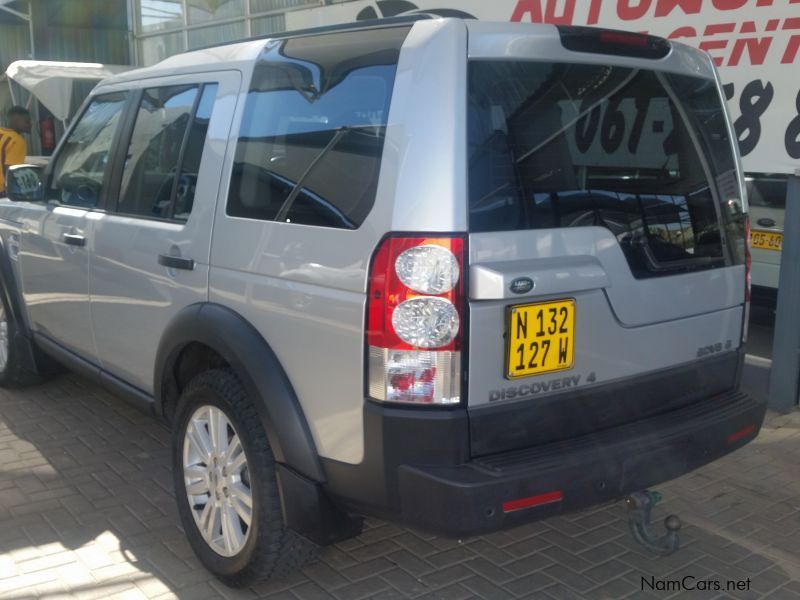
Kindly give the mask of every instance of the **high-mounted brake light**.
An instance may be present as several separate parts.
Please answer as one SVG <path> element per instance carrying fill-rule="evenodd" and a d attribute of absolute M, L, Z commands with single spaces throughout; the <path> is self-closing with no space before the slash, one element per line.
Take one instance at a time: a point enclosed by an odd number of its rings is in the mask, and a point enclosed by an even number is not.
<path fill-rule="evenodd" d="M 658 37 L 638 33 L 590 27 L 560 25 L 558 28 L 562 45 L 569 50 L 577 52 L 606 54 L 655 59 L 663 58 L 668 55 L 672 47 L 668 40 Z"/>
<path fill-rule="evenodd" d="M 464 341 L 464 265 L 465 241 L 462 237 L 415 237 L 387 237 L 378 248 L 374 256 L 369 279 L 367 311 L 368 393 L 374 400 L 407 403 L 450 405 L 460 403 L 461 371 L 461 352 Z"/>
<path fill-rule="evenodd" d="M 648 47 L 648 36 L 629 32 L 601 30 L 598 35 L 598 41 L 602 44 L 617 44 L 642 47 Z"/>

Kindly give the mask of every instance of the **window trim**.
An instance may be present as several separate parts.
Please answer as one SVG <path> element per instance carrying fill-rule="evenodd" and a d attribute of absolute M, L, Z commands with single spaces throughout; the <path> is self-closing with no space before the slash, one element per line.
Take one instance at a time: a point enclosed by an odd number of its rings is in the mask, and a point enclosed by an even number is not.
<path fill-rule="evenodd" d="M 197 119 L 197 112 L 207 87 L 214 84 L 203 82 L 198 85 L 198 92 L 192 108 L 189 121 L 185 130 L 178 157 L 175 176 L 170 194 L 169 216 L 168 219 L 175 222 L 184 223 L 188 222 L 188 216 L 186 220 L 175 219 L 175 209 L 178 184 L 184 169 L 184 164 L 185 156 L 192 127 L 194 126 Z M 202 162 L 202 155 L 205 149 L 205 139 L 201 153 L 201 164 Z M 212 116 L 213 114 L 213 103 L 212 105 Z"/>
<path fill-rule="evenodd" d="M 102 206 L 104 212 L 110 214 L 116 214 L 116 207 L 119 202 L 119 198 L 121 179 L 124 168 L 125 158 L 131 141 L 137 110 L 140 104 L 144 89 L 131 89 L 129 101 L 123 124 L 123 135 L 119 136 L 113 163 L 112 174 L 109 184 L 109 191 Z M 111 194 L 111 190 L 115 190 L 115 197 L 112 201 Z M 112 203 L 114 204 L 114 209 L 110 208 Z"/>

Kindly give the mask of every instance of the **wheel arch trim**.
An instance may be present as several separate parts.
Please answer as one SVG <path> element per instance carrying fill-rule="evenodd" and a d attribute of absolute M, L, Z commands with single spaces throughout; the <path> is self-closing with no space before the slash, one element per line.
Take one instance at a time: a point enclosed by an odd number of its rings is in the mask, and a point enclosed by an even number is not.
<path fill-rule="evenodd" d="M 10 316 L 14 318 L 17 324 L 22 326 L 24 332 L 27 336 L 29 329 L 27 314 L 24 308 L 24 302 L 19 288 L 15 271 L 11 263 L 11 259 L 6 248 L 6 242 L 2 236 L 0 236 L 0 292 L 3 296 L 12 314 Z"/>
<path fill-rule="evenodd" d="M 212 303 L 198 303 L 183 308 L 170 322 L 163 333 L 156 355 L 154 378 L 155 409 L 157 414 L 164 416 L 165 391 L 169 385 L 176 385 L 174 368 L 182 350 L 192 343 L 201 343 L 211 348 L 224 358 L 240 379 L 249 395 L 254 399 L 258 413 L 277 462 L 316 482 L 325 482 L 325 477 L 312 435 L 294 390 L 278 358 L 268 343 L 253 326 L 239 314 L 221 305 Z"/>

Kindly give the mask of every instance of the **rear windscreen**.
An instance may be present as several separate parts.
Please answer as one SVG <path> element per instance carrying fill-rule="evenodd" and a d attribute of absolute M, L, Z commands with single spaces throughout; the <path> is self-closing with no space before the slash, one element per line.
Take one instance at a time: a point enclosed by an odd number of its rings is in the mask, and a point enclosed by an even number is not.
<path fill-rule="evenodd" d="M 785 209 L 785 205 L 787 192 L 787 177 L 784 175 L 778 175 L 760 174 L 758 175 L 750 175 L 745 178 L 748 201 L 750 206 Z"/>
<path fill-rule="evenodd" d="M 734 157 L 719 92 L 714 81 L 696 77 L 613 66 L 510 61 L 473 61 L 469 68 L 469 230 L 479 232 L 589 226 L 602 226 L 615 235 L 636 277 L 646 277 L 740 263 L 744 261 L 744 234 L 742 208 Z"/>

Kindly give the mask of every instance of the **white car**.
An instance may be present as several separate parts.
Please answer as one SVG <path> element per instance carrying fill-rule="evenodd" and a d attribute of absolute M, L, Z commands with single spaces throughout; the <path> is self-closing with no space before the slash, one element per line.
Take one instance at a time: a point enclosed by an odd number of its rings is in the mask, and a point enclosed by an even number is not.
<path fill-rule="evenodd" d="M 748 174 L 745 178 L 750 210 L 752 260 L 752 297 L 754 302 L 773 307 L 776 303 L 783 236 L 787 180 L 784 175 L 762 174 Z"/>

